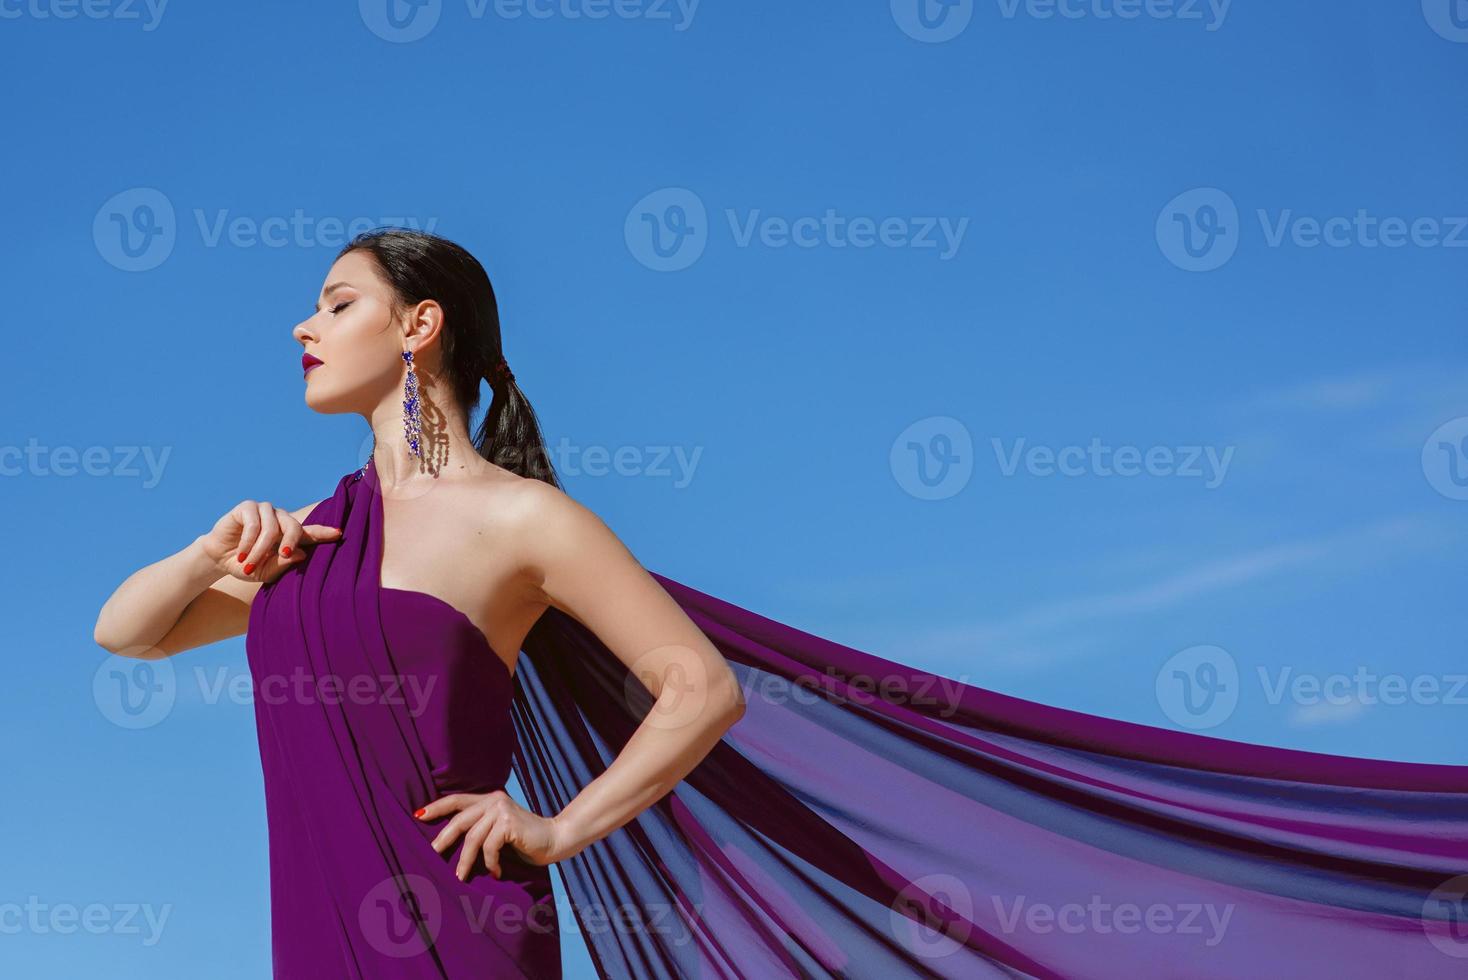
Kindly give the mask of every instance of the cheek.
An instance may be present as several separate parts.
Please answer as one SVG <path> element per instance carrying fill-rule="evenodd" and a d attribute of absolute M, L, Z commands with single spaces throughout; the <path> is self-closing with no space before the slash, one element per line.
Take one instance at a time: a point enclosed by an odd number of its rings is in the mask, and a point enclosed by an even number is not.
<path fill-rule="evenodd" d="M 350 325 L 343 323 L 342 328 L 333 339 L 332 350 L 337 362 L 343 367 L 340 374 L 346 385 L 377 385 L 391 382 L 397 378 L 403 367 L 399 353 L 400 349 L 390 332 L 383 331 L 379 325 L 358 323 Z"/>

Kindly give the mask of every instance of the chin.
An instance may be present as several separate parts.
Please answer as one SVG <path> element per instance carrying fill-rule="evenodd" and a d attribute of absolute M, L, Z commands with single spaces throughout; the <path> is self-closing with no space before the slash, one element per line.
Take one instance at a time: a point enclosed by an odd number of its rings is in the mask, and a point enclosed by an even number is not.
<path fill-rule="evenodd" d="M 321 414 L 337 414 L 347 412 L 352 410 L 338 392 L 331 391 L 327 386 L 314 384 L 309 379 L 306 383 L 304 398 L 307 407 Z"/>

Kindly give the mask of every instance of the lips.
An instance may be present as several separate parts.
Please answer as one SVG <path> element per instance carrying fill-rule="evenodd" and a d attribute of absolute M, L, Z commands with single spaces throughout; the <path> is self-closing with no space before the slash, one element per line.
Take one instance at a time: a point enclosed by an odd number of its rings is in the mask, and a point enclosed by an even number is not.
<path fill-rule="evenodd" d="M 313 368 L 323 363 L 320 359 L 308 353 L 304 353 L 302 359 L 303 374 L 308 373 Z"/>

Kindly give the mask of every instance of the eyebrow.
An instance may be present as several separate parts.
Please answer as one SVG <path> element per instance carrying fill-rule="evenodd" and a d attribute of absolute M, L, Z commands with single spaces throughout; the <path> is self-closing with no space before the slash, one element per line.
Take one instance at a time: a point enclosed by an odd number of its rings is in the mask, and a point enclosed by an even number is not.
<path fill-rule="evenodd" d="M 331 293 L 340 288 L 347 287 L 351 287 L 351 283 L 344 281 L 338 281 L 327 286 L 323 290 L 322 294 L 323 298 L 329 297 Z M 322 304 L 319 300 L 315 305 L 315 309 L 318 313 L 322 308 Z"/>

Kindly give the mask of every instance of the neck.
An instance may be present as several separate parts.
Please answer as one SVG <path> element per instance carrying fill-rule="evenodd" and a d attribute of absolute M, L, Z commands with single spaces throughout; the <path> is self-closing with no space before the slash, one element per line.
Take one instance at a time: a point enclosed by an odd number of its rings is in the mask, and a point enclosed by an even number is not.
<path fill-rule="evenodd" d="M 426 369 L 416 371 L 417 454 L 410 444 L 404 421 L 407 408 L 404 402 L 410 392 L 407 384 L 400 383 L 376 405 L 366 417 L 373 435 L 372 466 L 380 486 L 385 490 L 426 478 L 434 480 L 477 472 L 483 463 L 469 435 L 467 416 L 441 383 L 438 375 Z"/>
<path fill-rule="evenodd" d="M 426 419 L 419 440 L 421 459 L 413 453 L 405 437 L 402 420 L 400 415 L 396 420 L 372 425 L 374 443 L 369 462 L 376 472 L 379 484 L 386 489 L 424 478 L 439 479 L 476 472 L 484 464 L 466 429 L 451 424 L 441 430 L 431 431 Z"/>

